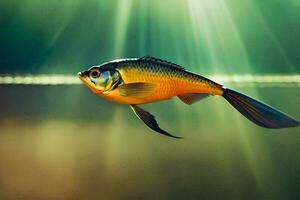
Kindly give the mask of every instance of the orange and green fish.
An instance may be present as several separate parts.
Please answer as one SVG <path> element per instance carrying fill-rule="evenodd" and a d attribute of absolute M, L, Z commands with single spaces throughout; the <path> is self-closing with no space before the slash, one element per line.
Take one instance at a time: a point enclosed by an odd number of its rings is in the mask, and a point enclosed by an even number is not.
<path fill-rule="evenodd" d="M 265 104 L 238 92 L 227 88 L 209 79 L 186 70 L 182 66 L 163 60 L 147 56 L 140 58 L 124 59 L 116 60 L 92 67 L 86 71 L 78 73 L 80 79 L 96 94 L 106 99 L 119 103 L 129 105 L 134 112 L 148 127 L 157 132 L 168 136 L 178 138 L 160 128 L 153 115 L 139 107 L 137 105 L 165 100 L 176 96 L 182 101 L 189 105 L 194 103 L 204 98 L 213 95 L 223 96 L 228 102 L 247 118 L 256 124 L 263 127 L 274 129 L 293 127 L 299 126 L 300 122 L 285 114 Z"/>

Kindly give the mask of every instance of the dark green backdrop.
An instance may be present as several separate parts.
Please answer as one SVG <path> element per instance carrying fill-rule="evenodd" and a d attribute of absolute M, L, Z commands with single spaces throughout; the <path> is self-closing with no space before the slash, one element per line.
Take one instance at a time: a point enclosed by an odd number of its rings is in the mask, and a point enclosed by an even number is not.
<path fill-rule="evenodd" d="M 281 199 L 298 199 L 300 194 L 300 129 L 268 130 L 256 126 L 243 117 L 220 97 L 212 97 L 192 106 L 184 105 L 175 98 L 169 101 L 143 106 L 155 115 L 162 127 L 174 134 L 186 137 L 182 140 L 170 139 L 152 132 L 136 118 L 129 108 L 106 101 L 94 95 L 84 85 L 56 86 L 38 86 L 0 85 L 0 199 Z M 0 74 L 74 74 L 95 64 L 118 58 L 151 55 L 183 65 L 189 70 L 205 75 L 215 74 L 286 75 L 300 74 L 300 0 L 292 0 L 144 0 L 1 0 L 0 5 Z M 257 84 L 245 88 L 232 83 L 230 86 L 272 105 L 300 119 L 300 101 L 299 84 L 292 87 L 267 87 Z"/>

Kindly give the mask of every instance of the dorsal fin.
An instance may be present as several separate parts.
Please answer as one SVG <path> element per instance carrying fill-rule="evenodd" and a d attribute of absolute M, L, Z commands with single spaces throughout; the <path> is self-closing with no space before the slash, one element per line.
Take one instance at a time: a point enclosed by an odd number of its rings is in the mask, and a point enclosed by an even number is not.
<path fill-rule="evenodd" d="M 167 65 L 168 66 L 169 66 L 180 69 L 185 70 L 185 68 L 181 66 L 168 61 L 153 57 L 149 56 L 145 56 L 138 59 L 139 60 L 153 62 L 154 62 Z"/>

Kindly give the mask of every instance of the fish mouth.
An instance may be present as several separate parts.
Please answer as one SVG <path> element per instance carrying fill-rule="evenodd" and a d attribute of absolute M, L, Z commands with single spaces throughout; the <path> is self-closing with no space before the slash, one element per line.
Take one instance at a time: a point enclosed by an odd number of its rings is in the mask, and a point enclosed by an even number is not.
<path fill-rule="evenodd" d="M 78 72 L 77 74 L 80 80 L 90 89 L 95 93 L 98 94 L 102 92 L 98 90 L 97 90 L 95 86 L 88 77 L 88 71 L 84 71 L 82 72 Z"/>
<path fill-rule="evenodd" d="M 86 77 L 87 78 L 85 71 L 83 72 L 78 72 L 77 74 L 79 79 L 84 82 L 87 83 Z"/>
<path fill-rule="evenodd" d="M 86 82 L 86 79 L 88 75 L 88 71 L 81 71 L 83 72 L 78 72 L 77 74 L 80 80 L 84 82 Z"/>
<path fill-rule="evenodd" d="M 85 77 L 84 77 L 82 72 L 78 72 L 77 74 L 79 79 L 84 82 Z"/>
<path fill-rule="evenodd" d="M 89 72 L 87 71 L 81 71 L 83 72 L 79 72 L 76 74 L 80 77 L 85 77 L 83 78 L 87 77 Z"/>
<path fill-rule="evenodd" d="M 83 82 L 85 83 L 85 79 L 82 75 L 81 72 L 77 72 L 79 73 L 77 74 L 79 79 Z"/>
<path fill-rule="evenodd" d="M 78 72 L 77 74 L 79 79 L 83 82 L 88 85 L 90 85 L 90 84 L 87 79 L 87 71 L 81 71 L 83 72 Z"/>

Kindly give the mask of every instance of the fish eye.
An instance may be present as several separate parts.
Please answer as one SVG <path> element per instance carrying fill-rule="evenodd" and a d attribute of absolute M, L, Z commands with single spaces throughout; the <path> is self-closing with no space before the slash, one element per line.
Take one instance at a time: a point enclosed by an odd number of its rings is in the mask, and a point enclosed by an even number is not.
<path fill-rule="evenodd" d="M 92 71 L 91 69 L 90 76 L 93 78 L 98 78 L 100 75 L 100 73 L 98 69 L 93 69 Z"/>

